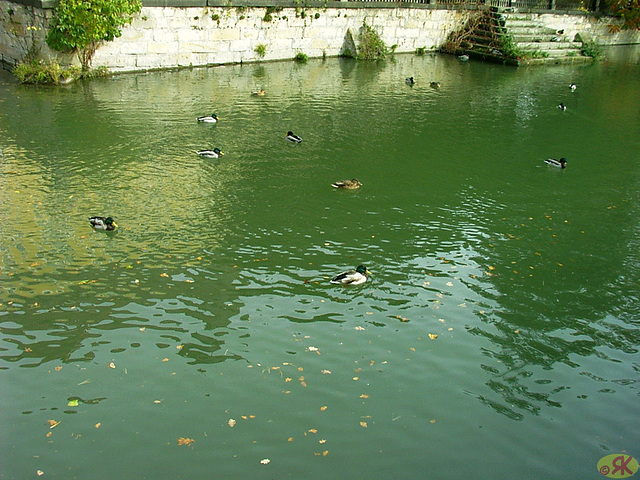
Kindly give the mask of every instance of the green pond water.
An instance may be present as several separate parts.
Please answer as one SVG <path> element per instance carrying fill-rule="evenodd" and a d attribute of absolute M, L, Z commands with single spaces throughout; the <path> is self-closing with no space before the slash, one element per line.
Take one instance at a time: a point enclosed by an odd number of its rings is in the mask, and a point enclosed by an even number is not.
<path fill-rule="evenodd" d="M 439 56 L 400 55 L 384 64 L 339 59 L 257 64 L 127 75 L 57 88 L 21 86 L 5 71 L 0 77 L 0 479 L 56 478 L 61 479 L 504 479 L 603 479 L 596 467 L 602 456 L 623 452 L 640 458 L 640 305 L 640 56 L 637 49 L 617 48 L 596 65 L 515 68 Z M 367 284 L 345 288 L 328 282 L 336 274 L 361 264 L 373 272 Z M 117 232 L 92 232 L 87 219 L 94 215 L 114 216 Z M 335 190 L 330 183 L 356 177 L 364 184 L 359 190 Z M 195 150 L 217 147 L 226 153 L 221 159 L 200 158 Z M 217 125 L 198 124 L 195 117 L 214 112 L 221 118 Z M 547 157 L 568 158 L 566 170 L 545 165 Z M 294 147 L 283 139 L 290 129 L 304 140 Z M 267 90 L 263 98 L 250 95 L 258 87 Z"/>

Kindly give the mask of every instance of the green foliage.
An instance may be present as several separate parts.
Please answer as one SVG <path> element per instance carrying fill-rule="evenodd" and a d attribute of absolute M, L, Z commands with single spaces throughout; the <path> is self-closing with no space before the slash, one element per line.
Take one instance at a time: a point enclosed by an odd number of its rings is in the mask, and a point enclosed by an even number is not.
<path fill-rule="evenodd" d="M 263 21 L 266 22 L 270 22 L 274 19 L 272 14 L 282 11 L 282 7 L 280 7 L 270 6 L 266 8 L 265 16 L 264 14 Z"/>
<path fill-rule="evenodd" d="M 415 53 L 417 54 L 415 55 L 421 56 L 425 54 L 426 52 L 426 47 L 417 47 Z"/>
<path fill-rule="evenodd" d="M 267 46 L 263 44 L 258 44 L 254 49 L 255 53 L 261 58 L 264 58 L 266 54 Z"/>
<path fill-rule="evenodd" d="M 606 0 L 612 14 L 622 19 L 623 22 L 622 29 L 640 30 L 640 0 Z M 612 26 L 612 31 L 620 28 L 616 26 Z"/>
<path fill-rule="evenodd" d="M 271 14 L 266 12 L 262 20 L 265 22 L 271 22 L 273 18 Z"/>
<path fill-rule="evenodd" d="M 21 83 L 38 84 L 57 84 L 66 80 L 79 78 L 81 75 L 81 71 L 79 67 L 72 66 L 63 68 L 56 62 L 52 60 L 45 62 L 41 60 L 37 61 L 32 61 L 19 63 L 11 72 L 19 79 Z"/>
<path fill-rule="evenodd" d="M 47 43 L 52 49 L 62 52 L 74 52 L 78 54 L 83 70 L 88 70 L 94 53 L 102 41 L 111 41 L 115 38 L 120 36 L 122 27 L 131 22 L 133 15 L 141 10 L 142 5 L 140 0 L 59 0 L 54 12 L 53 20 L 46 39 Z"/>
<path fill-rule="evenodd" d="M 308 60 L 308 56 L 305 54 L 301 52 L 300 52 L 295 55 L 294 60 L 300 63 L 306 63 Z"/>
<path fill-rule="evenodd" d="M 214 21 L 218 22 L 220 19 L 220 18 L 219 14 L 214 13 L 212 14 L 211 15 L 211 20 Z"/>
<path fill-rule="evenodd" d="M 316 12 L 314 16 L 315 20 L 316 19 L 320 18 L 320 13 Z"/>
<path fill-rule="evenodd" d="M 386 58 L 389 53 L 389 50 L 384 42 L 379 35 L 373 28 L 363 21 L 360 37 L 360 44 L 359 49 L 360 51 L 357 58 L 365 60 L 382 60 Z"/>
<path fill-rule="evenodd" d="M 602 48 L 599 44 L 592 40 L 593 41 L 589 41 L 583 42 L 582 46 L 580 50 L 582 55 L 591 57 L 595 60 L 599 59 L 603 54 Z"/>

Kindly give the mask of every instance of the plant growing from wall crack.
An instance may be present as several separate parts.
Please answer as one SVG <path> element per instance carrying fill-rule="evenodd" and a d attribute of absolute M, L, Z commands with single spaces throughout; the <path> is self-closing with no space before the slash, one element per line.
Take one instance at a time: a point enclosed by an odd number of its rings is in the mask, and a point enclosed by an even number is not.
<path fill-rule="evenodd" d="M 133 15 L 141 11 L 142 5 L 140 0 L 60 0 L 55 9 L 52 23 L 46 39 L 48 45 L 55 50 L 62 52 L 76 53 L 84 71 L 88 70 L 96 50 L 102 41 L 111 41 L 115 38 L 121 36 L 121 29 L 132 21 Z"/>
<path fill-rule="evenodd" d="M 363 22 L 360 35 L 360 41 L 358 59 L 371 60 L 384 60 L 389 53 L 389 50 L 384 42 L 376 31 L 364 21 Z"/>

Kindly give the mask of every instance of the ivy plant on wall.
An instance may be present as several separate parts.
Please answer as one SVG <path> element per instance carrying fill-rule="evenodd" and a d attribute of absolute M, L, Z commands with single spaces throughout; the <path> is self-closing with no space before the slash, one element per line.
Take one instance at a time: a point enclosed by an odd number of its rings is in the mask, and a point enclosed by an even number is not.
<path fill-rule="evenodd" d="M 122 27 L 131 22 L 134 14 L 140 12 L 142 5 L 140 0 L 60 0 L 55 9 L 52 23 L 46 39 L 48 45 L 57 51 L 77 54 L 84 71 L 89 70 L 92 58 L 100 43 L 104 41 L 111 41 L 115 38 L 120 36 Z"/>

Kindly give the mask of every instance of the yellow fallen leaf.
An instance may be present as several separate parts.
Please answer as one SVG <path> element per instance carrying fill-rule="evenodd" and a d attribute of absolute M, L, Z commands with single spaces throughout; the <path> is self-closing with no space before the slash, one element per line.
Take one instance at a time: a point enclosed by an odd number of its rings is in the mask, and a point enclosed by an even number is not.
<path fill-rule="evenodd" d="M 327 440 L 323 438 L 322 437 L 319 441 L 318 439 L 318 443 L 327 443 Z"/>
<path fill-rule="evenodd" d="M 292 381 L 292 378 L 288 377 L 286 379 L 285 377 L 285 382 L 289 382 Z"/>
<path fill-rule="evenodd" d="M 328 456 L 329 452 L 330 451 L 326 450 L 322 452 L 322 456 L 326 456 L 324 457 Z"/>
<path fill-rule="evenodd" d="M 169 358 L 166 358 L 166 357 L 162 359 L 162 362 L 168 362 L 169 360 Z"/>
<path fill-rule="evenodd" d="M 364 428 L 368 428 L 368 426 L 367 422 L 363 421 L 361 421 L 360 424 L 360 426 Z"/>
<path fill-rule="evenodd" d="M 195 441 L 194 439 L 183 437 L 179 437 L 178 440 L 178 445 L 189 445 Z"/>
<path fill-rule="evenodd" d="M 270 463 L 270 459 L 266 458 L 265 458 L 260 461 L 261 464 L 266 465 Z"/>
<path fill-rule="evenodd" d="M 163 277 L 168 277 L 170 276 L 166 273 L 161 273 L 160 276 Z"/>
<path fill-rule="evenodd" d="M 79 400 L 77 399 L 73 399 L 68 402 L 67 406 L 71 407 L 75 407 L 79 405 Z"/>
<path fill-rule="evenodd" d="M 39 477 L 40 476 L 44 475 L 44 472 L 41 470 L 37 470 L 36 473 Z"/>
<path fill-rule="evenodd" d="M 229 427 L 233 428 L 236 424 L 236 420 L 235 420 L 232 418 L 228 420 L 228 423 Z"/>
<path fill-rule="evenodd" d="M 309 429 L 308 432 L 315 434 L 317 433 L 317 429 L 313 428 L 311 429 Z"/>
<path fill-rule="evenodd" d="M 63 367 L 61 366 L 57 366 L 53 369 L 56 371 L 60 371 Z"/>
<path fill-rule="evenodd" d="M 365 399 L 369 398 L 369 394 L 362 394 L 358 397 L 362 398 L 366 398 Z"/>
<path fill-rule="evenodd" d="M 294 438 L 292 437 L 290 437 L 286 440 L 289 442 L 293 442 L 294 440 Z"/>
<path fill-rule="evenodd" d="M 51 426 L 49 427 L 50 429 L 54 428 L 61 423 L 60 421 L 52 420 L 47 420 L 47 423 Z"/>
<path fill-rule="evenodd" d="M 320 408 L 321 411 L 325 411 L 329 408 L 327 406 L 323 406 L 321 407 Z"/>
<path fill-rule="evenodd" d="M 333 373 L 329 370 L 324 369 L 320 371 L 322 372 L 320 373 L 325 374 L 329 374 Z"/>
<path fill-rule="evenodd" d="M 101 424 L 102 423 L 96 423 L 95 426 L 96 429 L 100 428 Z"/>
<path fill-rule="evenodd" d="M 108 365 L 109 368 L 115 369 L 116 367 L 114 362 L 110 362 Z"/>
<path fill-rule="evenodd" d="M 431 340 L 435 340 L 438 336 L 437 334 L 433 334 L 429 333 L 428 335 Z"/>

